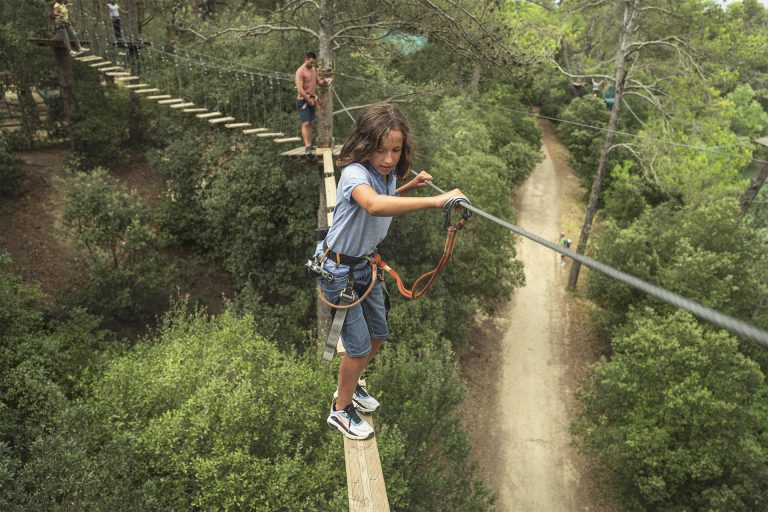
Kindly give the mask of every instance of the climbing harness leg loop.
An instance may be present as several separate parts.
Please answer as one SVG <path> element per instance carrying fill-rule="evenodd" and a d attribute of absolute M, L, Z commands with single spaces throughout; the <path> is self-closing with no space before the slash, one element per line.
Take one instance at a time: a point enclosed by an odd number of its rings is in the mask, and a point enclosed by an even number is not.
<path fill-rule="evenodd" d="M 336 309 L 325 345 L 322 357 L 324 361 L 331 361 L 336 351 L 336 347 L 350 306 L 354 301 L 354 280 L 352 272 L 350 270 L 350 278 L 348 284 L 341 293 L 338 304 L 342 308 Z"/>

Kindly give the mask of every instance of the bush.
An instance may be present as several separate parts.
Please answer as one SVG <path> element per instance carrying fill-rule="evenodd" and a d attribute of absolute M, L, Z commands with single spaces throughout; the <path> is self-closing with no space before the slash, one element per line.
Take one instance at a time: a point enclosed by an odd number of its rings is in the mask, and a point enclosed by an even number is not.
<path fill-rule="evenodd" d="M 19 161 L 11 155 L 11 146 L 6 133 L 0 130 L 0 197 L 5 196 L 12 196 L 16 194 L 21 184 L 23 177 L 23 171 L 18 167 Z"/>
<path fill-rule="evenodd" d="M 763 375 L 757 365 L 739 352 L 737 341 L 729 335 L 702 327 L 689 314 L 678 312 L 668 316 L 644 308 L 631 315 L 628 326 L 612 339 L 613 358 L 596 364 L 588 385 L 581 390 L 582 408 L 576 427 L 584 448 L 596 452 L 612 471 L 627 504 L 634 510 L 705 510 L 722 512 L 764 510 L 768 507 L 768 490 L 764 484 L 768 476 L 768 439 L 765 434 L 768 423 L 768 410 L 765 405 L 768 392 Z"/>
<path fill-rule="evenodd" d="M 88 271 L 83 282 L 79 283 L 72 292 L 75 300 L 87 306 L 89 310 L 106 317 L 123 320 L 143 319 L 157 312 L 163 305 L 169 292 L 170 268 L 158 252 L 155 232 L 148 226 L 149 212 L 134 192 L 130 194 L 118 191 L 114 182 L 103 169 L 97 168 L 92 174 L 78 173 L 67 193 L 67 203 L 64 213 L 64 223 L 70 229 L 77 249 L 85 249 L 87 256 L 82 262 Z"/>
<path fill-rule="evenodd" d="M 73 129 L 76 152 L 81 155 L 87 168 L 99 165 L 107 165 L 122 157 L 122 143 L 126 140 L 129 98 L 124 92 L 115 88 L 104 88 L 96 81 L 97 75 L 94 70 L 86 70 L 74 83 L 75 107 L 77 116 Z"/>

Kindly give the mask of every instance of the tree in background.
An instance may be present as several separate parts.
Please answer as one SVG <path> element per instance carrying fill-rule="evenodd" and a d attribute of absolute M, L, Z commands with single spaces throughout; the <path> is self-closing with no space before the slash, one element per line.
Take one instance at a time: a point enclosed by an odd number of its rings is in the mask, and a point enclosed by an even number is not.
<path fill-rule="evenodd" d="M 68 191 L 68 201 L 63 218 L 75 241 L 75 248 L 85 250 L 83 283 L 74 286 L 73 293 L 76 301 L 85 303 L 89 309 L 106 317 L 127 320 L 144 318 L 159 310 L 159 306 L 166 301 L 170 282 L 170 270 L 158 251 L 156 234 L 149 226 L 149 212 L 134 192 L 130 194 L 119 191 L 114 182 L 103 169 L 97 168 L 91 174 L 79 173 L 73 181 Z"/>
<path fill-rule="evenodd" d="M 768 505 L 768 493 L 764 484 L 768 474 L 768 409 L 765 404 L 768 391 L 763 374 L 755 363 L 740 353 L 736 340 L 727 334 L 706 328 L 683 312 L 668 314 L 638 308 L 612 340 L 613 356 L 596 364 L 587 386 L 581 391 L 582 409 L 576 427 L 586 449 L 596 452 L 610 468 L 627 504 L 634 510 L 690 510 L 749 511 L 765 509 Z"/>

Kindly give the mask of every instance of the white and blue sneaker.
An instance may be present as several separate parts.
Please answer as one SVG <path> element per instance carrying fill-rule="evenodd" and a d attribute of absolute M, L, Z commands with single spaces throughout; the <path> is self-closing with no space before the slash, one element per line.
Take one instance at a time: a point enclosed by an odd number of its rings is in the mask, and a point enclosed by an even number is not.
<path fill-rule="evenodd" d="M 363 387 L 357 384 L 352 396 L 352 401 L 356 409 L 363 414 L 369 414 L 377 410 L 380 404 L 377 400 L 367 393 L 367 392 Z M 334 393 L 334 399 L 338 398 L 338 389 Z"/>
<path fill-rule="evenodd" d="M 365 440 L 374 436 L 373 428 L 364 420 L 358 414 L 353 404 L 349 404 L 344 410 L 337 410 L 335 407 L 335 399 L 331 407 L 330 414 L 327 419 L 327 422 L 330 427 L 335 428 L 342 432 L 346 437 L 356 440 Z"/>

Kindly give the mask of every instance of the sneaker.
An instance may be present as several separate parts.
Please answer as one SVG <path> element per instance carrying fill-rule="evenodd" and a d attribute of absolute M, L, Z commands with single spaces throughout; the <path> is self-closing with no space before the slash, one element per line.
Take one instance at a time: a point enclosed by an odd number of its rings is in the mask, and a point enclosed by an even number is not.
<path fill-rule="evenodd" d="M 369 414 L 377 410 L 380 404 L 376 399 L 369 395 L 365 389 L 358 384 L 356 387 L 352 397 L 352 401 L 357 411 L 365 414 Z M 335 400 L 338 396 L 338 390 L 336 390 L 333 395 Z"/>
<path fill-rule="evenodd" d="M 335 401 L 334 399 L 327 421 L 328 425 L 341 431 L 346 437 L 356 440 L 363 440 L 368 439 L 374 436 L 374 432 L 371 426 L 359 416 L 353 405 L 349 404 L 344 410 L 337 410 L 335 407 Z"/>
<path fill-rule="evenodd" d="M 74 51 L 75 50 L 70 50 L 70 52 L 69 53 L 71 57 L 75 57 L 79 55 L 78 52 Z"/>
<path fill-rule="evenodd" d="M 314 151 L 313 146 L 306 146 L 304 150 L 305 155 L 310 155 L 314 153 Z"/>

